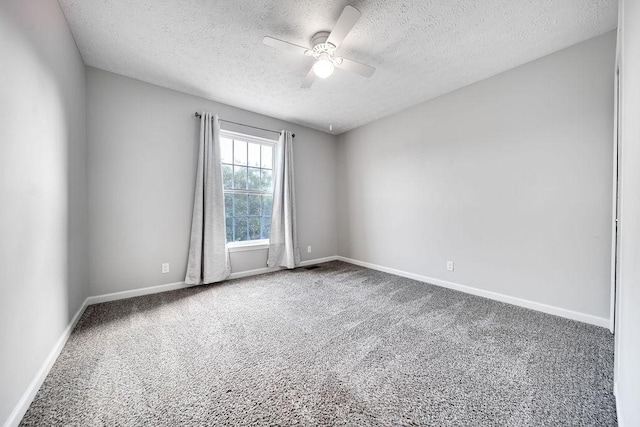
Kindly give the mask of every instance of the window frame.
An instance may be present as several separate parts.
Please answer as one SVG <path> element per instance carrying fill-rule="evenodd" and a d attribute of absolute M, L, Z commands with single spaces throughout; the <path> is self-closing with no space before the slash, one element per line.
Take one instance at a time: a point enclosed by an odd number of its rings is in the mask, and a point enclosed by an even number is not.
<path fill-rule="evenodd" d="M 248 143 L 253 143 L 271 146 L 272 150 L 272 187 L 274 183 L 273 176 L 275 169 L 276 155 L 277 145 L 279 140 L 270 139 L 228 130 L 220 129 L 220 139 L 219 144 L 222 144 L 222 138 L 243 140 Z M 269 239 L 255 239 L 251 240 L 225 242 L 229 252 L 237 252 L 267 249 L 269 245 Z M 223 189 L 223 194 L 255 194 L 264 195 L 266 191 L 260 190 L 235 190 Z M 225 213 L 225 229 L 227 217 Z M 223 164 L 221 158 L 221 165 Z M 273 190 L 271 194 L 273 197 Z"/>

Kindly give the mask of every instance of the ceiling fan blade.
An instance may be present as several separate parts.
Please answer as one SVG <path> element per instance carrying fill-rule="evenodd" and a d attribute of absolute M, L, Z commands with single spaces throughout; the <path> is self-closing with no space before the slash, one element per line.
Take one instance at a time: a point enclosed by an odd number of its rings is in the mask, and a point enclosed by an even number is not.
<path fill-rule="evenodd" d="M 372 76 L 376 69 L 374 67 L 351 60 L 342 57 L 342 61 L 337 67 L 342 69 L 368 78 Z"/>
<path fill-rule="evenodd" d="M 314 72 L 312 67 L 307 74 L 304 79 L 301 85 L 301 88 L 306 89 L 310 88 L 315 80 L 316 76 Z"/>
<path fill-rule="evenodd" d="M 287 52 L 303 54 L 304 55 L 308 48 L 277 39 L 267 36 L 262 39 L 264 44 Z"/>
<path fill-rule="evenodd" d="M 334 28 L 331 32 L 326 43 L 330 43 L 337 47 L 339 47 L 342 42 L 358 20 L 362 14 L 358 10 L 347 4 L 341 14 Z"/>

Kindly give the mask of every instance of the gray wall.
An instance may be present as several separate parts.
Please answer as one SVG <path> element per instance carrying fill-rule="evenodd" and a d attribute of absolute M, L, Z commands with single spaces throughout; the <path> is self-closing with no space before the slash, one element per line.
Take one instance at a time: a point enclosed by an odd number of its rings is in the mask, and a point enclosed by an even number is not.
<path fill-rule="evenodd" d="M 88 278 L 86 238 L 87 234 L 85 105 L 85 68 L 57 1 L 48 0 L 28 1 L 11 0 L 0 3 L 0 198 L 0 351 L 0 424 L 5 422 L 86 296 Z"/>
<path fill-rule="evenodd" d="M 341 135 L 339 145 L 339 255 L 413 273 L 605 318 L 609 317 L 613 91 L 615 32 L 614 31 Z M 446 260 L 455 261 L 455 272 L 446 272 Z"/>
<path fill-rule="evenodd" d="M 90 294 L 95 295 L 181 281 L 185 275 L 192 207 L 200 121 L 193 116 L 195 111 L 209 110 L 224 119 L 270 129 L 291 129 L 296 135 L 294 142 L 299 239 L 303 260 L 314 259 L 335 255 L 337 250 L 336 201 L 336 137 L 300 126 L 96 69 L 87 68 L 89 155 L 89 190 L 91 275 Z M 236 272 L 266 267 L 266 250 L 232 253 L 232 271 Z M 162 262 L 170 262 L 170 274 L 161 274 Z M 256 133 L 248 128 L 234 128 L 249 133 Z M 305 248 L 312 245 L 312 253 L 308 254 Z"/>
<path fill-rule="evenodd" d="M 621 85 L 622 93 L 621 112 L 622 116 L 621 131 L 622 162 L 620 166 L 621 184 L 619 224 L 620 228 L 620 255 L 618 293 L 618 307 L 616 325 L 616 373 L 619 422 L 621 427 L 640 426 L 640 338 L 640 248 L 640 120 L 640 57 L 638 53 L 640 49 L 640 3 L 627 0 L 621 8 L 625 11 L 620 25 L 623 36 L 622 46 Z"/>

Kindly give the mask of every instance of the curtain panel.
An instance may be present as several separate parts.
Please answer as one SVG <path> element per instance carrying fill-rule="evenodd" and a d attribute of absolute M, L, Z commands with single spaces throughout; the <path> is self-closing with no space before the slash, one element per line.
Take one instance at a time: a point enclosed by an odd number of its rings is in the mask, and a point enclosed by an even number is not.
<path fill-rule="evenodd" d="M 224 202 L 220 145 L 220 126 L 218 117 L 210 113 L 202 112 L 201 119 L 199 150 L 196 178 L 188 263 L 185 283 L 193 285 L 213 283 L 226 279 L 230 274 L 231 268 L 226 243 Z"/>
<path fill-rule="evenodd" d="M 279 266 L 289 268 L 295 268 L 300 262 L 300 254 L 297 237 L 295 191 L 293 153 L 293 139 L 291 131 L 282 131 L 276 149 L 275 176 L 268 258 L 267 266 L 272 267 Z"/>

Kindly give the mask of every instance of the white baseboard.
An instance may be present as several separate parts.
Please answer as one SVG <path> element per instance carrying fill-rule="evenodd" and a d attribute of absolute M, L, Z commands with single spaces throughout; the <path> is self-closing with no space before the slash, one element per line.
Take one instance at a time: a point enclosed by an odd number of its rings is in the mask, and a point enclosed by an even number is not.
<path fill-rule="evenodd" d="M 87 305 L 91 305 L 106 302 L 163 292 L 195 286 L 198 285 L 188 285 L 184 282 L 176 282 L 172 283 L 118 292 L 89 297 L 87 300 Z M 233 273 L 229 276 L 228 280 L 230 280 L 262 274 L 277 271 L 284 269 L 280 267 L 263 268 Z M 322 258 L 304 261 L 300 263 L 300 266 L 306 266 L 336 260 L 336 256 Z"/>
<path fill-rule="evenodd" d="M 3 427 L 15 427 L 19 425 L 41 386 L 66 343 L 77 323 L 88 305 L 88 299 L 85 299 L 81 306 L 62 333 L 33 379 L 22 396 L 5 422 Z"/>
<path fill-rule="evenodd" d="M 534 310 L 602 327 L 608 328 L 610 324 L 609 319 L 595 316 L 558 307 L 523 299 L 511 296 L 456 283 L 403 271 L 349 258 L 339 256 L 335 259 L 345 262 L 415 280 L 431 284 L 498 301 Z"/>
<path fill-rule="evenodd" d="M 299 264 L 301 267 L 306 266 L 318 264 L 338 260 L 338 256 L 329 256 L 331 257 L 327 257 L 315 259 L 311 260 L 303 261 Z"/>
<path fill-rule="evenodd" d="M 624 421 L 622 417 L 622 412 L 619 401 L 618 396 L 618 386 L 617 382 L 614 381 L 613 392 L 615 399 L 616 406 L 617 422 L 619 427 L 625 427 L 625 425 Z"/>
<path fill-rule="evenodd" d="M 184 282 L 175 282 L 171 283 L 165 284 L 130 290 L 117 292 L 95 296 L 92 296 L 87 299 L 89 305 L 113 301 L 135 297 L 169 291 L 193 286 L 197 285 L 188 285 Z"/>
<path fill-rule="evenodd" d="M 230 281 L 231 280 L 251 276 L 273 272 L 283 270 L 287 268 L 281 267 L 266 267 L 263 268 L 233 273 L 229 276 Z M 337 260 L 338 256 L 332 256 L 328 257 L 320 258 L 300 262 L 299 266 L 301 267 L 318 264 L 326 262 L 333 261 Z"/>
<path fill-rule="evenodd" d="M 227 280 L 232 280 L 252 276 L 278 271 L 284 269 L 280 267 L 265 267 L 257 269 L 238 272 L 230 274 Z"/>

